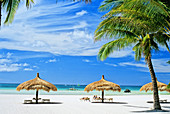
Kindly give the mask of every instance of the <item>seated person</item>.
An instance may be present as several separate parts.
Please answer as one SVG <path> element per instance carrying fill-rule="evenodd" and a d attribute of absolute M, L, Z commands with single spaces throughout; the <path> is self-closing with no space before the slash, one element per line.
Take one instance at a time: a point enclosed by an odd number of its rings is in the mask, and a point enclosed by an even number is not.
<path fill-rule="evenodd" d="M 96 99 L 97 97 L 97 95 L 95 95 L 94 94 L 93 99 Z"/>

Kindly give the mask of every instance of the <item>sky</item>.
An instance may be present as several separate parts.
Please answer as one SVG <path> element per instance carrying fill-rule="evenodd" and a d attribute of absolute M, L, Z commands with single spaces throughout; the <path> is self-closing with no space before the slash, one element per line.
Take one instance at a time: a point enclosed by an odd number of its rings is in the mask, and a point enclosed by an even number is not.
<path fill-rule="evenodd" d="M 140 61 L 134 61 L 134 53 L 130 47 L 120 51 L 116 51 L 112 54 L 104 61 L 100 61 L 97 57 L 97 53 L 102 45 L 109 41 L 104 41 L 94 42 L 94 32 L 99 23 L 102 21 L 102 16 L 107 12 L 101 12 L 97 9 L 101 4 L 102 0 L 94 0 L 89 5 L 81 2 L 58 1 L 56 5 L 56 0 L 35 0 L 35 4 L 29 9 L 25 8 L 24 2 L 21 3 L 16 13 L 13 23 L 9 25 L 2 25 L 0 32 L 0 83 L 20 83 L 35 78 L 37 72 L 39 72 L 41 78 L 55 84 L 81 84 L 85 85 L 101 79 L 102 75 L 105 75 L 105 79 L 120 85 L 142 85 L 151 82 L 150 73 L 143 57 Z M 159 52 L 153 52 L 152 60 L 158 81 L 168 84 L 170 81 L 170 65 L 166 63 L 170 58 L 170 54 L 166 51 L 165 47 L 161 47 Z M 3 11 L 2 19 L 5 20 L 6 11 Z"/>

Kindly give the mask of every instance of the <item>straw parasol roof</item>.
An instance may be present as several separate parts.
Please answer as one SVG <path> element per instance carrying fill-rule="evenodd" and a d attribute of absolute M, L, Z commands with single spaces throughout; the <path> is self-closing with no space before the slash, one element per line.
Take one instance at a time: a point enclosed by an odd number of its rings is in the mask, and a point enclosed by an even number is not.
<path fill-rule="evenodd" d="M 48 92 L 51 90 L 56 91 L 57 91 L 57 87 L 56 89 L 55 85 L 52 84 L 44 80 L 43 80 L 39 77 L 39 73 L 38 72 L 36 78 L 33 79 L 25 82 L 19 85 L 16 89 L 18 91 L 23 90 L 21 89 L 32 90 L 38 90 L 42 89 Z"/>
<path fill-rule="evenodd" d="M 87 92 L 95 90 L 102 91 L 106 90 L 119 91 L 120 93 L 121 89 L 120 86 L 114 83 L 107 81 L 104 79 L 104 75 L 102 75 L 102 79 L 98 81 L 94 82 L 90 84 L 85 87 L 84 91 L 88 91 Z"/>
<path fill-rule="evenodd" d="M 38 72 L 36 78 L 33 79 L 25 82 L 19 85 L 16 89 L 18 91 L 23 90 L 21 89 L 32 90 L 36 90 L 36 98 L 35 98 L 37 105 L 38 103 L 38 92 L 41 88 L 42 89 L 48 92 L 51 90 L 56 91 L 57 91 L 57 87 L 56 89 L 55 85 L 52 84 L 44 80 L 43 80 L 39 77 L 39 73 Z"/>
<path fill-rule="evenodd" d="M 100 91 L 102 91 L 102 104 L 104 101 L 104 90 L 105 90 L 119 91 L 120 93 L 121 89 L 120 86 L 114 83 L 107 81 L 104 79 L 104 75 L 102 75 L 102 79 L 98 81 L 94 82 L 90 84 L 85 87 L 84 91 L 88 91 L 87 92 L 95 90 Z"/>
<path fill-rule="evenodd" d="M 146 91 L 146 92 L 150 90 L 153 91 L 153 89 L 152 82 L 149 83 L 144 85 L 140 88 L 140 91 Z M 166 84 L 162 83 L 157 81 L 158 90 L 161 91 L 168 91 L 167 86 Z M 169 92 L 170 92 L 170 91 L 169 90 Z"/>

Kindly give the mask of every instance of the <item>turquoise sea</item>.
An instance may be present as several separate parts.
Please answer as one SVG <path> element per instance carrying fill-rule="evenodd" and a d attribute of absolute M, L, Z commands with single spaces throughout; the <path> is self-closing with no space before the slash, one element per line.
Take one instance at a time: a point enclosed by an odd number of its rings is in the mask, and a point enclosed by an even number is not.
<path fill-rule="evenodd" d="M 85 89 L 86 85 L 59 85 L 55 84 L 55 86 L 56 86 L 58 90 L 54 92 L 55 91 L 45 92 L 47 91 L 40 90 L 39 94 L 44 95 L 101 95 L 101 92 L 97 91 L 93 91 L 88 93 L 84 91 L 84 87 Z M 147 94 L 152 94 L 152 91 L 147 92 L 147 93 L 144 91 L 140 92 L 139 89 L 142 87 L 140 86 L 120 86 L 121 88 L 121 92 L 105 91 L 105 95 L 107 96 L 108 95 L 130 95 Z M 0 83 L 0 94 L 27 94 L 25 95 L 30 94 L 35 94 L 35 91 L 34 90 L 26 91 L 27 90 L 16 91 L 16 87 L 20 84 L 12 84 L 4 83 Z M 159 92 L 159 94 L 170 95 L 170 93 L 166 92 Z M 124 89 L 125 90 L 127 89 L 131 90 L 131 93 L 124 93 Z M 74 90 L 70 90 L 70 88 L 74 88 Z"/>

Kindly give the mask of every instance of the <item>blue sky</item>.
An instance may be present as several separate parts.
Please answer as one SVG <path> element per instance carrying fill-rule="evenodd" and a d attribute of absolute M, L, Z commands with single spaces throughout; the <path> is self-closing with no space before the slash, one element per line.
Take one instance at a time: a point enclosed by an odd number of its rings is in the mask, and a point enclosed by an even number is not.
<path fill-rule="evenodd" d="M 50 82 L 57 84 L 88 84 L 94 81 L 100 80 L 102 74 L 108 80 L 121 85 L 142 85 L 151 81 L 150 74 L 144 59 L 139 62 L 134 60 L 134 54 L 131 47 L 128 48 L 121 51 L 114 52 L 109 58 L 102 62 L 102 61 L 97 60 L 97 55 L 98 51 L 103 44 L 108 41 L 94 42 L 93 40 L 94 32 L 98 24 L 102 21 L 101 16 L 106 12 L 99 12 L 98 8 L 102 0 L 93 0 L 92 4 L 88 4 L 77 2 L 69 2 L 63 1 L 56 4 L 55 0 L 46 1 L 42 0 L 36 0 L 32 8 L 28 10 L 25 8 L 24 3 L 21 4 L 17 12 L 13 23 L 7 27 L 3 25 L 0 31 L 0 83 L 20 83 L 31 79 L 35 77 L 37 72 L 40 72 L 40 77 Z M 152 57 L 152 59 L 158 80 L 167 84 L 170 80 L 170 65 L 166 63 L 170 59 L 170 55 L 163 46 L 159 52 L 155 52 Z M 7 15 L 4 12 L 3 15 Z M 5 16 L 2 16 L 3 20 Z"/>

